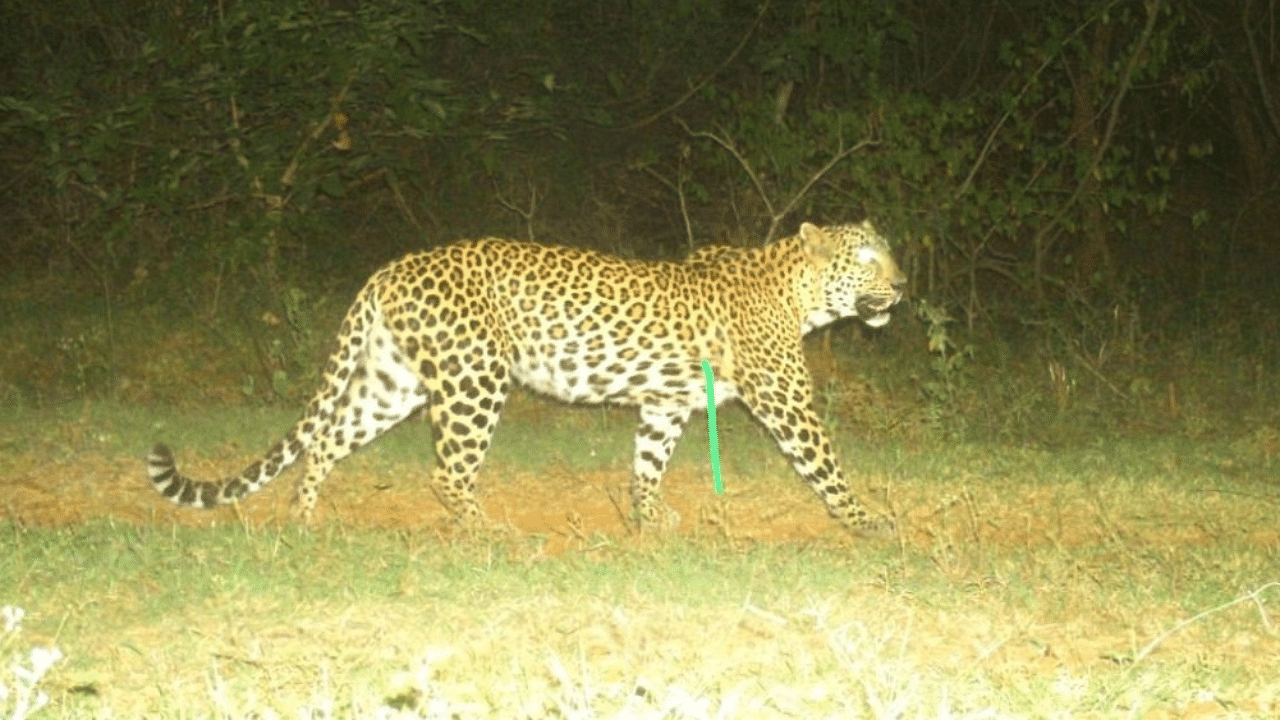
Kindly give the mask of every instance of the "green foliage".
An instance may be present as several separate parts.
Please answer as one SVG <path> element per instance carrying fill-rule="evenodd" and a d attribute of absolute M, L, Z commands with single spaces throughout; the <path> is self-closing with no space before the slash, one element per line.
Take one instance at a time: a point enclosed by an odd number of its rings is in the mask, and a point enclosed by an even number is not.
<path fill-rule="evenodd" d="M 654 138 L 631 166 L 649 169 L 690 202 L 681 212 L 698 235 L 714 235 L 728 204 L 741 231 L 762 240 L 803 216 L 848 217 L 850 204 L 906 237 L 932 234 L 950 281 L 936 290 L 964 298 L 980 273 L 995 272 L 1038 294 L 1063 281 L 1078 250 L 1063 238 L 1097 219 L 1080 208 L 1094 202 L 1115 230 L 1125 232 L 1131 206 L 1157 212 L 1165 207 L 1170 166 L 1181 154 L 1123 127 L 1092 153 L 1071 123 L 1073 99 L 1084 97 L 1094 108 L 1123 107 L 1134 81 L 1151 87 L 1177 76 L 1183 94 L 1203 86 L 1203 73 L 1174 37 L 1186 21 L 1179 12 L 1153 4 L 1153 30 L 1144 33 L 1144 6 L 1134 3 L 1053 7 L 1036 30 L 1001 40 L 996 57 L 1009 74 L 958 98 L 898 72 L 906 62 L 935 62 L 920 38 L 938 30 L 890 5 L 856 2 L 765 6 L 758 12 L 697 0 L 650 3 L 634 8 L 542 2 L 497 11 L 475 4 L 393 2 L 348 9 L 302 0 L 260 1 L 201 9 L 135 4 L 114 13 L 67 5 L 77 31 L 102 43 L 82 43 L 77 59 L 103 71 L 94 81 L 60 63 L 40 78 L 32 65 L 20 69 L 25 88 L 0 100 L 10 115 L 3 132 L 36 140 L 40 149 L 27 167 L 54 196 L 75 198 L 63 211 L 78 230 L 76 241 L 114 283 L 139 267 L 152 269 L 175 255 L 172 237 L 147 246 L 135 230 L 138 224 L 196 211 L 204 221 L 181 229 L 201 239 L 181 248 L 180 267 L 210 275 L 261 267 L 267 295 L 279 296 L 281 253 L 297 254 L 332 212 L 375 192 L 394 196 L 398 212 L 416 224 L 422 198 L 405 198 L 406 182 L 455 204 L 461 188 L 507 184 L 512 167 L 546 167 L 513 160 L 514 143 L 569 139 L 574 116 L 597 127 L 611 127 L 697 68 L 741 56 L 732 70 L 706 75 L 676 115 L 694 141 Z M 436 158 L 460 187 L 444 188 L 413 164 L 436 141 Z M 1108 57 L 1091 57 L 1104 27 L 1112 38 Z M 97 101 L 83 108 L 81 85 L 93 83 Z M 662 48 L 689 49 L 676 67 Z M 1099 184 L 1083 201 L 1078 191 L 1086 181 Z M 567 190 L 573 165 L 554 179 Z M 148 33 L 123 32 L 141 21 Z"/>
<path fill-rule="evenodd" d="M 114 45 L 78 58 L 99 71 L 95 76 L 73 75 L 56 63 L 46 79 L 26 73 L 31 83 L 25 94 L 0 97 L 4 138 L 35 141 L 23 172 L 53 204 L 63 230 L 13 240 L 31 244 L 23 252 L 51 254 L 64 246 L 99 277 L 109 305 L 123 283 L 152 298 L 176 300 L 217 334 L 228 319 L 259 318 L 264 307 L 287 318 L 287 333 L 268 339 L 262 362 L 270 397 L 287 393 L 285 346 L 311 345 L 297 287 L 289 283 L 290 258 L 307 252 L 307 240 L 354 189 L 395 181 L 394 166 L 425 137 L 447 133 L 458 119 L 447 96 L 450 84 L 431 71 L 433 65 L 424 54 L 447 31 L 439 3 L 393 2 L 346 11 L 303 0 L 282 3 L 263 0 L 205 9 L 155 5 L 151 34 L 125 32 L 131 13 L 95 15 Z M 98 91 L 94 102 L 84 103 L 86 85 Z M 71 3 L 71 14 L 94 12 Z"/>
<path fill-rule="evenodd" d="M 928 350 L 931 356 L 931 376 L 920 383 L 921 392 L 926 402 L 926 418 L 955 436 L 962 436 L 966 428 L 966 413 L 974 391 L 970 363 L 976 354 L 973 344 L 958 346 L 949 334 L 948 325 L 955 321 L 944 308 L 934 305 L 923 299 L 916 303 L 916 314 L 927 323 Z"/>
<path fill-rule="evenodd" d="M 98 82 L 114 91 L 102 102 L 82 108 L 75 87 L 55 86 L 53 95 L 5 96 L 2 107 L 13 114 L 5 132 L 39 137 L 43 151 L 35 167 L 53 192 L 65 194 L 76 188 L 99 200 L 88 216 L 105 222 L 196 210 L 219 210 L 237 221 L 223 236 L 214 238 L 219 254 L 235 263 L 260 263 L 272 250 L 267 239 L 286 214 L 305 215 L 325 198 L 342 197 L 346 183 L 380 167 L 398 148 L 388 143 L 339 142 L 339 131 L 328 129 L 336 112 L 346 113 L 364 137 L 421 137 L 445 131 L 449 117 L 443 97 L 449 84 L 427 71 L 420 50 L 442 31 L 439 3 L 384 3 L 352 12 L 324 9 L 306 0 L 287 2 L 237 2 L 225 17 L 207 13 L 167 28 L 185 36 L 128 43 L 118 50 L 123 56 Z"/>
<path fill-rule="evenodd" d="M 635 256 L 676 256 L 710 238 L 755 244 L 791 231 L 801 219 L 852 220 L 869 217 L 893 239 L 916 294 L 960 314 L 970 327 L 1002 321 L 1042 321 L 1075 296 L 1102 308 L 1136 281 L 1122 257 L 1127 245 L 1169 212 L 1172 186 L 1189 163 L 1203 163 L 1232 142 L 1172 113 L 1199 109 L 1216 86 L 1222 41 L 1182 5 L 1131 0 L 1036 7 L 1000 4 L 983 12 L 929 2 L 917 9 L 867 2 L 728 4 L 711 0 L 663 0 L 641 4 L 547 0 L 497 6 L 468 0 L 361 4 L 266 0 L 198 5 L 141 0 L 104 6 L 81 0 L 9 3 L 0 12 L 9 32 L 0 41 L 0 144 L 12 170 L 0 206 L 16 222 L 1 243 L 16 283 L 47 274 L 96 301 L 101 334 L 64 349 L 67 384 L 86 397 L 116 385 L 121 308 L 148 302 L 179 314 L 226 348 L 253 348 L 235 382 L 260 401 L 305 393 L 309 372 L 332 332 L 328 315 L 377 264 L 408 248 L 467 235 L 500 234 L 594 246 Z M 1210 229 L 1207 209 L 1187 207 L 1193 230 Z"/>
<path fill-rule="evenodd" d="M 193 528 L 152 519 L 136 525 L 100 517 L 113 511 L 148 519 L 127 483 L 88 469 L 136 465 L 135 450 L 149 434 L 133 408 L 80 421 L 125 435 L 108 450 L 79 446 L 51 492 L 67 507 L 79 501 L 95 521 L 52 528 L 14 522 L 5 525 L 0 581 L 28 611 L 23 634 L 6 643 L 15 612 L 0 608 L 0 657 L 31 687 L 35 662 L 9 656 L 54 639 L 67 658 L 42 653 L 43 681 L 60 717 L 375 717 L 393 703 L 415 715 L 636 717 L 777 715 L 779 706 L 794 716 L 1047 717 L 1064 711 L 1108 717 L 1187 707 L 1209 696 L 1266 716 L 1275 697 L 1273 619 L 1264 609 L 1276 594 L 1274 547 L 1256 540 L 1274 532 L 1274 507 L 1258 500 L 1280 441 L 1268 426 L 1233 444 L 1116 438 L 1051 452 L 990 444 L 904 443 L 854 453 L 862 468 L 890 467 L 888 496 L 910 526 L 901 543 L 877 544 L 814 533 L 821 513 L 793 515 L 787 493 L 811 503 L 807 491 L 773 473 L 733 486 L 733 523 L 676 538 L 623 538 L 621 529 L 574 539 L 560 553 L 548 550 L 565 521 L 520 512 L 523 533 L 445 538 L 402 507 L 388 527 L 369 528 L 360 514 L 308 530 L 259 522 L 248 505 Z M 24 450 L 8 498 L 20 513 L 37 485 L 49 454 Z M 565 511 L 588 500 L 555 481 L 538 491 L 495 485 L 530 507 L 563 502 Z M 203 410 L 174 425 L 205 424 L 211 437 L 239 435 L 249 411 L 212 421 Z M 66 424 L 30 417 L 0 428 L 24 440 L 42 431 L 66 441 Z M 997 645 L 1016 660 L 1056 648 L 1054 663 L 1021 663 L 1017 674 L 989 661 Z M 377 476 L 413 479 L 422 463 L 407 450 Z M 351 495 L 368 495 L 377 478 L 353 472 L 345 480 Z M 531 479 L 526 467 L 513 465 L 503 477 Z M 1241 492 L 1241 475 L 1257 476 L 1255 492 Z M 526 418 L 531 434 L 543 425 L 539 414 Z M 540 533 L 526 528 L 545 521 L 556 530 Z M 1020 617 L 1038 621 L 1011 634 Z"/>
<path fill-rule="evenodd" d="M 1036 31 L 1002 41 L 998 56 L 1007 73 L 1001 82 L 955 99 L 936 89 L 914 88 L 880 71 L 892 59 L 916 53 L 922 28 L 889 7 L 835 3 L 803 10 L 785 32 L 760 39 L 754 54 L 768 85 L 748 93 L 727 82 L 706 87 L 701 96 L 715 105 L 701 123 L 682 123 L 696 151 L 690 158 L 679 149 L 679 171 L 662 170 L 662 155 L 650 153 L 641 166 L 657 175 L 687 177 L 686 186 L 705 189 L 685 197 L 713 207 L 732 197 L 736 218 L 750 236 L 764 238 L 801 217 L 849 218 L 851 205 L 905 239 L 931 237 L 926 262 L 937 270 L 925 292 L 946 295 L 972 316 L 985 314 L 994 275 L 1041 302 L 1067 284 L 1095 284 L 1111 278 L 1108 246 L 1126 236 L 1133 221 L 1167 209 L 1172 167 L 1184 153 L 1130 125 L 1114 123 L 1109 111 L 1147 113 L 1156 96 L 1149 89 L 1177 79 L 1188 93 L 1199 87 L 1196 49 L 1177 52 L 1174 37 L 1184 30 L 1184 15 L 1154 3 L 1150 15 L 1139 4 L 1054 7 Z M 1099 253 L 1096 274 L 1080 277 L 1081 257 Z M 831 68 L 839 68 L 844 85 L 831 81 Z M 1085 237 L 1103 237 L 1091 248 Z M 711 227 L 695 235 L 716 235 Z"/>

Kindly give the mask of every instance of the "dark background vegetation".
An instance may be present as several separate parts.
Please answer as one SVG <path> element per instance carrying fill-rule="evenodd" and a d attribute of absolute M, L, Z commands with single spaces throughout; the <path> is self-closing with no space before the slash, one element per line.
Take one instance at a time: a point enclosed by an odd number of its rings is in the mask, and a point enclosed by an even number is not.
<path fill-rule="evenodd" d="M 140 403 L 302 403 L 343 309 L 370 271 L 400 253 L 469 236 L 494 235 L 592 247 L 629 256 L 674 258 L 706 243 L 758 244 L 794 231 L 799 222 L 873 220 L 890 236 L 911 281 L 911 298 L 882 333 L 841 324 L 814 343 L 831 417 L 889 402 L 881 429 L 931 428 L 1035 442 L 1058 430 L 1213 433 L 1234 420 L 1256 427 L 1274 423 L 1280 345 L 1275 270 L 1280 264 L 1280 42 L 1275 4 L 1255 1 L 881 2 L 877 0 L 425 1 L 187 0 L 4 0 L 0 36 L 0 294 L 0 405 L 48 405 L 98 398 Z"/>

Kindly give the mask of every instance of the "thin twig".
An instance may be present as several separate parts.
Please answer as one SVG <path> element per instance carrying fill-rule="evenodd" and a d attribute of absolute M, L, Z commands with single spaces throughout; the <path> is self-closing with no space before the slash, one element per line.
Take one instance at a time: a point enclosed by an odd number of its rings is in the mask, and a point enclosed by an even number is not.
<path fill-rule="evenodd" d="M 688 212 L 686 196 L 683 190 L 683 167 L 677 169 L 677 179 L 674 184 L 648 165 L 643 165 L 639 168 L 649 174 L 659 182 L 676 194 L 679 200 L 683 220 L 685 225 L 688 243 L 691 251 L 694 247 L 695 241 L 692 229 L 691 219 Z"/>
<path fill-rule="evenodd" d="M 1104 156 L 1110 147 L 1119 118 L 1123 100 L 1131 86 L 1133 72 L 1140 57 L 1145 56 L 1145 50 L 1163 5 L 1163 0 L 1148 0 L 1146 5 L 1148 14 L 1147 22 L 1132 52 L 1121 76 L 1118 89 L 1111 103 L 1111 111 L 1104 134 L 1093 155 L 1088 169 L 1082 176 L 1071 196 L 1061 205 L 1057 213 L 1045 224 L 1032 241 L 1032 247 L 1038 246 L 1043 238 L 1061 223 L 1063 217 L 1078 202 L 1094 176 Z"/>
<path fill-rule="evenodd" d="M 603 488 L 622 524 L 628 533 L 632 535 L 637 534 L 637 530 L 634 523 L 630 519 L 629 514 L 624 508 L 617 494 L 612 488 Z"/>
<path fill-rule="evenodd" d="M 742 166 L 755 186 L 771 218 L 775 217 L 773 205 L 758 175 L 751 166 L 750 162 L 745 158 L 729 140 L 705 131 L 693 131 L 681 118 L 675 118 L 675 122 L 681 126 L 689 135 L 695 138 L 699 137 L 708 139 L 720 145 L 732 154 Z"/>
<path fill-rule="evenodd" d="M 1273 588 L 1280 588 L 1280 581 L 1273 581 L 1231 601 L 1204 611 L 1181 621 L 1156 637 L 1134 655 L 1131 662 L 1134 666 L 1143 660 L 1174 634 L 1204 618 L 1245 602 L 1252 601 L 1257 605 L 1261 617 L 1264 624 L 1271 633 L 1276 631 L 1260 600 L 1261 593 Z"/>
<path fill-rule="evenodd" d="M 526 224 L 528 239 L 532 242 L 536 241 L 533 222 L 533 218 L 537 210 L 538 198 L 538 190 L 531 178 L 529 181 L 530 195 L 528 212 L 524 210 L 505 198 L 498 186 L 496 179 L 494 181 L 495 198 L 499 204 L 521 216 L 525 220 Z"/>
<path fill-rule="evenodd" d="M 664 115 L 677 109 L 722 71 L 729 66 L 744 47 L 759 25 L 770 5 L 772 0 L 767 0 L 762 6 L 753 23 L 739 43 L 726 59 L 715 69 L 691 88 L 671 105 L 629 126 L 622 128 L 624 130 L 630 130 L 642 127 L 655 121 Z"/>
<path fill-rule="evenodd" d="M 842 132 L 840 135 L 836 152 L 826 164 L 812 175 L 806 183 L 787 203 L 781 211 L 777 211 L 766 190 L 760 177 L 752 167 L 749 161 L 728 138 L 704 131 L 694 131 L 680 118 L 674 119 L 691 137 L 709 139 L 730 152 L 743 168 L 752 182 L 764 205 L 770 219 L 770 227 L 765 239 L 766 243 L 774 239 L 777 228 L 785 217 L 792 211 L 803 196 L 824 176 L 842 160 L 865 147 L 878 145 L 880 141 L 873 138 L 874 130 L 869 127 L 868 136 L 850 148 L 844 148 Z"/>
<path fill-rule="evenodd" d="M 1041 64 L 1028 78 L 1009 108 L 997 122 L 989 134 L 985 143 L 966 178 L 956 193 L 955 198 L 960 198 L 966 193 L 978 171 L 985 161 L 993 145 L 997 134 L 1018 107 L 1020 102 L 1033 85 L 1036 79 L 1059 55 L 1050 53 Z M 1059 46 L 1064 49 L 1068 46 L 1070 41 L 1093 22 L 1088 20 L 1077 27 L 1063 39 Z M 1112 2 L 1104 11 L 1105 13 L 1116 2 Z"/>
<path fill-rule="evenodd" d="M 810 189 L 821 178 L 843 159 L 867 146 L 874 146 L 879 144 L 879 140 L 873 139 L 873 131 L 869 126 L 868 136 L 849 149 L 843 149 L 843 137 L 841 132 L 837 152 L 829 162 L 816 172 L 802 188 L 795 194 L 791 200 L 781 212 L 771 218 L 771 224 L 767 239 L 772 240 L 775 235 L 776 228 L 783 218 L 791 212 L 799 201 Z"/>
<path fill-rule="evenodd" d="M 1128 400 L 1128 396 L 1109 380 L 1097 369 L 1091 364 L 1083 354 L 1073 347 L 1072 352 L 1077 361 L 1098 379 L 1102 382 L 1119 398 L 1126 401 Z"/>
<path fill-rule="evenodd" d="M 695 248 L 695 243 L 690 216 L 688 211 L 686 195 L 683 190 L 684 182 L 684 173 L 682 168 L 677 171 L 677 195 L 679 200 L 682 217 L 685 225 L 689 251 L 692 252 Z"/>
<path fill-rule="evenodd" d="M 1280 134 L 1280 116 L 1270 94 L 1268 80 L 1262 66 L 1262 62 L 1250 27 L 1251 0 L 1246 0 L 1241 17 L 1244 32 L 1256 75 L 1263 106 L 1275 132 Z"/>
<path fill-rule="evenodd" d="M 279 181 L 282 187 L 288 188 L 292 186 L 300 165 L 300 159 L 304 151 L 312 142 L 316 142 L 333 121 L 334 115 L 342 105 L 357 74 L 357 70 L 353 69 L 349 74 L 345 84 L 331 100 L 329 110 L 321 121 L 316 124 L 310 134 L 304 136 L 296 148 L 288 166 L 281 176 Z"/>

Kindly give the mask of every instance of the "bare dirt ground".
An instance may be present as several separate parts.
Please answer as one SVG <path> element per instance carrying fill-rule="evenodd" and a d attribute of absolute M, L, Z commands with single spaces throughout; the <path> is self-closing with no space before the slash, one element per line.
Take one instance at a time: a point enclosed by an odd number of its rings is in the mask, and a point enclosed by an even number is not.
<path fill-rule="evenodd" d="M 1075 483 L 999 487 L 974 477 L 972 484 L 943 485 L 928 478 L 894 482 L 880 475 L 850 472 L 853 489 L 874 508 L 894 513 L 902 531 L 900 542 L 932 553 L 940 544 L 980 543 L 993 548 L 1078 547 L 1122 538 L 1143 545 L 1210 545 L 1243 530 L 1261 545 L 1280 543 L 1280 529 L 1230 521 L 1256 516 L 1260 510 L 1250 497 L 1215 494 L 1191 496 L 1157 482 L 1111 491 L 1104 477 L 1090 487 Z M 84 451 L 63 459 L 9 454 L 0 467 L 0 513 L 18 525 L 54 527 L 105 519 L 136 524 L 195 526 L 232 523 L 269 528 L 293 522 L 288 508 L 301 467 L 293 467 L 263 490 L 237 505 L 210 510 L 178 508 L 159 496 L 146 480 L 142 458 Z M 625 467 L 587 472 L 568 468 L 535 472 L 489 463 L 480 471 L 481 501 L 490 519 L 521 534 L 544 536 L 548 554 L 634 534 L 627 521 L 629 472 Z M 766 542 L 816 542 L 856 545 L 876 540 L 851 537 L 827 516 L 820 502 L 794 475 L 726 478 L 724 495 L 716 495 L 706 471 L 676 466 L 663 481 L 664 500 L 681 515 L 678 535 Z M 347 527 L 452 532 L 444 510 L 429 488 L 429 464 L 390 465 L 358 455 L 340 464 L 322 489 L 315 523 L 335 522 Z M 181 469 L 193 476 L 212 479 L 236 471 L 251 458 L 215 459 L 179 455 Z"/>
<path fill-rule="evenodd" d="M 267 527 L 294 522 L 289 506 L 300 468 L 293 468 L 263 490 L 238 505 L 209 510 L 178 508 L 159 496 L 147 482 L 141 459 L 83 453 L 65 461 L 7 458 L 12 471 L 0 475 L 0 507 L 9 519 L 21 525 L 55 527 L 103 519 L 140 524 L 206 525 L 244 522 Z M 486 464 L 480 478 L 483 505 L 490 519 L 523 534 L 545 535 L 549 554 L 609 537 L 622 538 L 634 532 L 625 520 L 629 504 L 627 470 L 584 473 L 567 469 L 536 473 Z M 680 534 L 709 533 L 762 540 L 801 541 L 843 534 L 837 524 L 827 517 L 819 501 L 794 478 L 752 481 L 749 488 L 729 488 L 724 496 L 715 496 L 710 478 L 688 470 L 674 469 L 664 481 L 664 498 L 681 516 Z M 449 530 L 446 513 L 429 488 L 429 466 L 398 466 L 392 474 L 357 457 L 341 464 L 323 488 L 315 523 L 337 522 L 353 528 Z M 183 471 L 202 478 L 222 477 L 240 465 L 188 457 L 182 464 Z M 766 496 L 767 485 L 780 492 Z"/>
<path fill-rule="evenodd" d="M 1141 548 L 1193 548 L 1241 541 L 1261 547 L 1280 546 L 1280 530 L 1262 517 L 1270 512 L 1246 495 L 1200 493 L 1160 480 L 1158 472 L 1145 482 L 1118 476 L 1049 484 L 1001 481 L 975 476 L 947 483 L 929 478 L 895 478 L 854 468 L 850 479 L 858 493 L 876 508 L 893 511 L 903 532 L 896 541 L 854 539 L 828 518 L 820 502 L 792 475 L 726 478 L 726 493 L 717 497 L 704 470 L 676 466 L 663 482 L 664 498 L 683 518 L 676 532 L 687 537 L 749 542 L 811 543 L 856 549 L 868 543 L 899 542 L 908 553 L 930 557 L 939 571 L 965 583 L 971 579 L 973 558 L 1039 547 L 1054 548 L 1068 555 L 1081 546 L 1142 554 Z M 0 460 L 0 513 L 19 526 L 57 527 L 104 520 L 149 526 L 231 524 L 270 528 L 292 523 L 289 507 L 299 467 L 240 504 L 209 511 L 179 508 L 160 498 L 146 480 L 142 458 L 93 450 L 83 440 L 59 460 L 47 454 L 10 453 Z M 553 556 L 611 542 L 629 542 L 633 531 L 626 522 L 628 472 L 626 467 L 588 472 L 567 468 L 534 472 L 490 462 L 481 472 L 482 502 L 490 518 L 521 535 L 544 538 L 539 556 Z M 428 487 L 429 464 L 392 463 L 376 457 L 357 455 L 340 464 L 322 490 L 316 521 L 357 529 L 384 529 L 452 533 L 444 511 Z M 991 656 L 1021 672 L 1049 676 L 1066 670 L 1114 669 L 1109 653 L 1127 643 L 1108 625 L 1086 637 L 1075 637 L 1072 623 L 1062 619 L 1057 631 L 1039 628 L 1037 637 L 1055 637 L 1053 654 L 1033 643 L 1010 643 Z M 201 478 L 224 477 L 250 459 L 227 452 L 216 458 L 179 454 L 184 471 Z M 1222 704 L 1216 701 L 1147 713 L 1146 719 L 1222 717 Z M 1243 717 L 1262 717 L 1275 706 L 1243 698 L 1235 705 Z M 1275 657 L 1275 638 L 1254 637 L 1250 657 Z M 1191 653 L 1208 640 L 1189 641 L 1179 652 Z M 1177 619 L 1171 616 L 1156 625 L 1165 628 Z M 1083 607 L 1081 617 L 1094 617 Z"/>

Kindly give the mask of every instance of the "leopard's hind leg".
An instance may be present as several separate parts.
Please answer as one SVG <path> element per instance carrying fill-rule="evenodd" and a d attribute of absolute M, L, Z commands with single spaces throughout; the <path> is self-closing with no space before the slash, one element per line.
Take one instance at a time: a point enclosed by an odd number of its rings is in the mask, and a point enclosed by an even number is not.
<path fill-rule="evenodd" d="M 403 354 L 395 344 L 390 330 L 380 323 L 370 329 L 365 347 L 360 350 L 361 356 L 344 391 L 335 402 L 332 416 L 316 418 L 319 425 L 313 442 L 306 452 L 306 473 L 298 483 L 292 512 L 301 520 L 310 522 L 316 508 L 319 490 L 336 463 L 389 430 L 426 402 L 426 389 L 408 365 Z"/>

